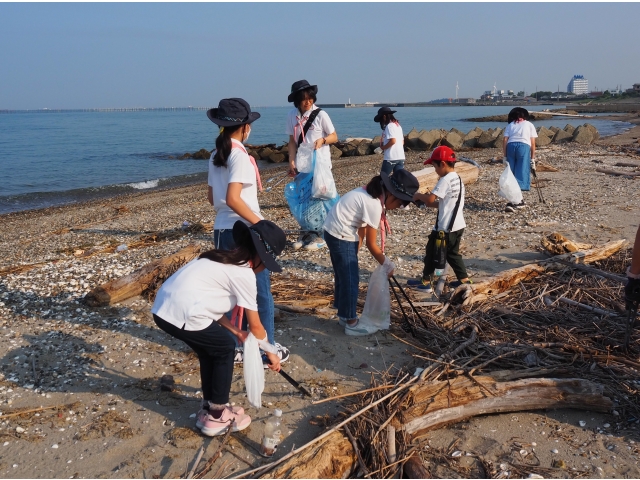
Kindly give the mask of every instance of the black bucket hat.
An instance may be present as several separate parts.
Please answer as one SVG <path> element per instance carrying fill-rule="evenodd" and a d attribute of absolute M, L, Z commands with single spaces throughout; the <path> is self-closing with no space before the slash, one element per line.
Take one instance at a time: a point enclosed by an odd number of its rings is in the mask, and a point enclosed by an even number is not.
<path fill-rule="evenodd" d="M 238 244 L 246 244 L 250 238 L 260 258 L 268 270 L 272 272 L 282 272 L 281 266 L 277 263 L 276 258 L 281 253 L 285 246 L 286 242 L 286 236 L 282 229 L 272 222 L 267 220 L 262 220 L 251 226 L 248 226 L 243 222 L 239 220 L 234 223 L 232 234 L 234 241 Z"/>
<path fill-rule="evenodd" d="M 394 196 L 404 201 L 412 202 L 414 194 L 418 192 L 420 185 L 418 179 L 411 173 L 404 169 L 399 169 L 391 175 L 383 172 L 381 175 L 382 180 L 388 191 Z"/>
<path fill-rule="evenodd" d="M 508 123 L 511 123 L 514 119 L 515 121 L 515 114 L 520 113 L 524 115 L 524 120 L 529 120 L 530 116 L 528 110 L 522 107 L 515 107 L 509 112 L 508 117 Z"/>
<path fill-rule="evenodd" d="M 256 112 L 252 112 L 248 103 L 243 98 L 229 98 L 220 100 L 218 108 L 212 108 L 207 111 L 207 116 L 212 122 L 221 127 L 237 126 L 244 124 L 249 124 L 260 118 L 260 114 Z"/>
<path fill-rule="evenodd" d="M 288 96 L 288 102 L 294 102 L 294 95 L 299 91 L 308 89 L 312 89 L 314 94 L 317 94 L 318 90 L 317 85 L 310 85 L 307 80 L 300 80 L 293 83 L 291 88 L 291 92 Z"/>
<path fill-rule="evenodd" d="M 398 111 L 392 110 L 390 107 L 386 106 L 382 107 L 378 110 L 378 114 L 374 117 L 374 122 L 378 123 L 382 120 L 382 116 L 385 114 L 393 114 L 397 112 Z"/>

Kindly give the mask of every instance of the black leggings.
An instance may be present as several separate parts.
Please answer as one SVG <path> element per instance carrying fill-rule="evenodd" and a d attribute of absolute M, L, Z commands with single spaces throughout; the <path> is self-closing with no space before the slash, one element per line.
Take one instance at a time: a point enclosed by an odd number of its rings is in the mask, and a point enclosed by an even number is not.
<path fill-rule="evenodd" d="M 228 404 L 233 373 L 235 342 L 233 338 L 226 329 L 214 321 L 206 329 L 195 331 L 189 331 L 176 327 L 154 314 L 153 318 L 158 327 L 170 335 L 186 343 L 197 355 L 199 359 L 203 399 L 216 404 Z"/>

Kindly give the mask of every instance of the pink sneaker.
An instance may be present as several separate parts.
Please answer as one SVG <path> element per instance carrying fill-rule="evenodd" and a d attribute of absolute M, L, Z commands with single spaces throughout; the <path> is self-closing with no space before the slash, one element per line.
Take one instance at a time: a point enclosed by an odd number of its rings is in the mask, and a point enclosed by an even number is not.
<path fill-rule="evenodd" d="M 196 415 L 196 428 L 202 429 L 206 421 L 209 414 L 208 410 L 201 408 Z M 231 408 L 232 412 L 237 415 L 243 415 L 244 411 L 243 407 L 237 406 L 231 406 L 227 405 L 227 408 Z"/>
<path fill-rule="evenodd" d="M 227 407 L 223 412 L 220 418 L 216 419 L 212 416 L 208 414 L 201 430 L 204 435 L 211 436 L 223 435 L 227 430 L 231 423 L 232 433 L 246 429 L 251 424 L 251 418 L 245 414 L 234 414 L 232 410 Z"/>

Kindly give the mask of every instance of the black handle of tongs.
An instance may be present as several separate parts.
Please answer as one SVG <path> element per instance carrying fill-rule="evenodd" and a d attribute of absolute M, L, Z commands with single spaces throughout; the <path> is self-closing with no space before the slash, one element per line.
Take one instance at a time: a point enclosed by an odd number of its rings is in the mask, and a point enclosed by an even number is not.
<path fill-rule="evenodd" d="M 285 372 L 281 368 L 279 372 L 278 373 L 282 376 L 293 386 L 303 393 L 309 396 L 311 396 L 311 394 L 307 389 Z"/>
<path fill-rule="evenodd" d="M 638 307 L 638 302 L 628 302 L 627 307 L 628 313 L 626 321 L 626 325 L 624 345 L 624 351 L 627 352 L 628 350 L 631 337 L 631 333 L 636 319 Z"/>
<path fill-rule="evenodd" d="M 391 277 L 398 288 L 408 302 L 414 312 L 421 322 L 425 329 L 429 328 L 424 320 L 404 290 L 395 277 L 395 276 L 392 275 Z M 400 300 L 398 303 L 401 304 Z"/>

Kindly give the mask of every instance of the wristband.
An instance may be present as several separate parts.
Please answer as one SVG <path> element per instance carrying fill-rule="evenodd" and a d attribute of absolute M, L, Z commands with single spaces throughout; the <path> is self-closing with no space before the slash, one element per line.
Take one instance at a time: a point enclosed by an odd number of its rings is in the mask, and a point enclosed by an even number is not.
<path fill-rule="evenodd" d="M 640 279 L 640 274 L 634 274 L 630 272 L 630 268 L 632 267 L 628 267 L 626 273 L 628 278 L 635 279 Z"/>
<path fill-rule="evenodd" d="M 275 347 L 275 345 L 270 344 L 266 335 L 265 338 L 261 340 L 258 339 L 258 344 L 261 349 L 266 352 L 274 354 L 277 354 L 277 347 Z"/>

